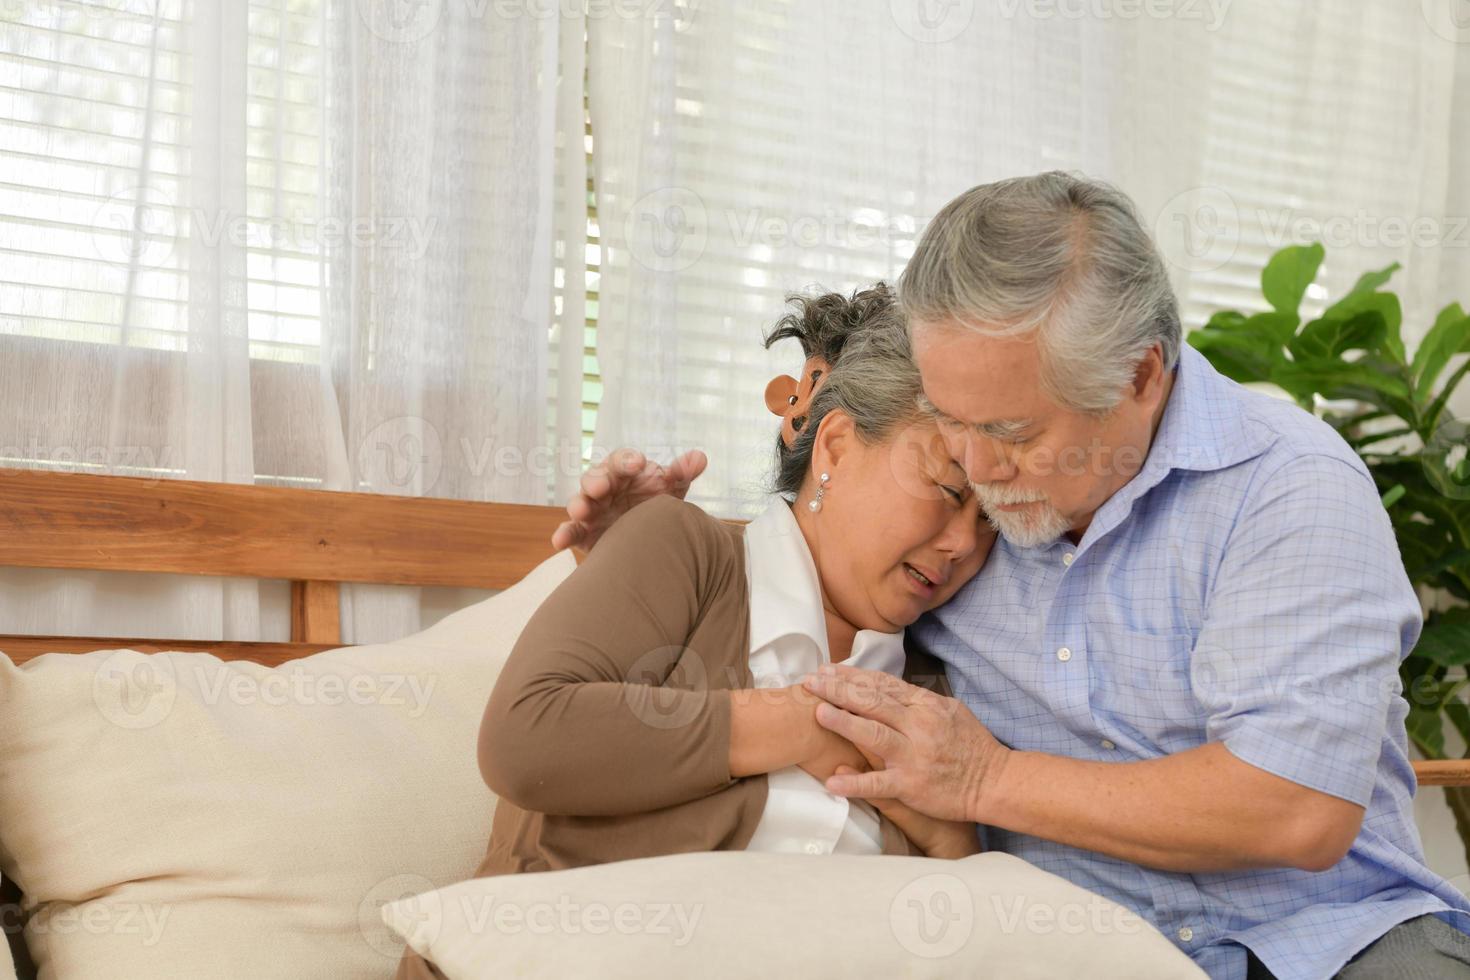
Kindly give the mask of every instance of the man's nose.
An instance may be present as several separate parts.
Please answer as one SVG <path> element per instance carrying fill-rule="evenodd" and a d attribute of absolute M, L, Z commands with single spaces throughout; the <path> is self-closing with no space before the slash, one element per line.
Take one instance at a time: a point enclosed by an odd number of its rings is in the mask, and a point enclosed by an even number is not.
<path fill-rule="evenodd" d="M 972 436 L 967 441 L 964 460 L 964 468 L 970 481 L 975 484 L 982 484 L 1007 481 L 1014 478 L 1018 472 L 1015 462 L 1000 444 L 993 440 L 978 436 Z"/>

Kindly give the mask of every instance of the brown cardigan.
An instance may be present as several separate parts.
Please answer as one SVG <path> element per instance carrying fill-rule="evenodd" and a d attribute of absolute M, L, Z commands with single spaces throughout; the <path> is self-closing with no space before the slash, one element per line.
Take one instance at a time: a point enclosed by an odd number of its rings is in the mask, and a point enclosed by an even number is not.
<path fill-rule="evenodd" d="M 749 665 L 749 594 L 742 527 L 726 524 L 671 496 L 642 503 L 616 522 L 579 567 L 545 600 L 522 632 L 489 698 L 479 735 L 479 763 L 485 782 L 499 796 L 486 855 L 473 877 L 552 870 L 681 852 L 745 849 L 762 815 L 768 793 L 765 774 L 732 779 L 728 765 L 731 719 L 730 690 L 754 687 Z M 950 691 L 940 662 L 910 647 L 904 678 L 948 696 Z M 917 855 L 924 853 L 885 816 L 879 814 L 884 854 Z M 400 967 L 399 979 L 440 975 L 409 951 Z"/>
<path fill-rule="evenodd" d="M 558 869 L 679 852 L 744 849 L 766 806 L 767 776 L 732 778 L 729 773 L 730 689 L 755 686 L 749 668 L 749 596 L 742 527 L 724 523 L 671 496 L 640 505 L 613 526 L 583 564 L 547 599 L 525 627 L 494 688 L 479 733 L 479 761 L 484 780 L 499 797 L 486 858 L 475 876 Z M 923 853 L 880 813 L 884 854 Z M 944 683 L 943 668 L 931 659 L 911 652 L 904 675 L 927 674 L 930 688 Z"/>

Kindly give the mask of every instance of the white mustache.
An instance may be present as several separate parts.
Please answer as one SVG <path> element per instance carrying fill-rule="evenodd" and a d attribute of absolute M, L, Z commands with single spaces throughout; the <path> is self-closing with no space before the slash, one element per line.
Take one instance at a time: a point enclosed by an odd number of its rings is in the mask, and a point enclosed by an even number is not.
<path fill-rule="evenodd" d="M 1006 485 L 993 485 L 971 484 L 972 489 L 983 505 L 1012 505 L 1046 501 L 1047 497 L 1043 492 Z"/>

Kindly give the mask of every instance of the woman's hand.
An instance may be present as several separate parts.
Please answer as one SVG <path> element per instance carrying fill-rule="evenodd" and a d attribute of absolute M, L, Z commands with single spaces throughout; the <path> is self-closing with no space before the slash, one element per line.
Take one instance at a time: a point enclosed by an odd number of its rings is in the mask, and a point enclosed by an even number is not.
<path fill-rule="evenodd" d="M 955 859 L 981 853 L 976 824 L 966 821 L 950 821 L 922 814 L 896 799 L 873 798 L 866 800 L 888 818 L 929 857 Z M 872 768 L 865 758 L 865 766 L 860 769 L 840 763 L 835 769 L 835 773 L 853 773 Z"/>
<path fill-rule="evenodd" d="M 861 751 L 847 739 L 817 725 L 813 719 L 812 723 L 818 730 L 813 733 L 814 743 L 807 756 L 797 765 L 822 783 L 839 770 L 863 772 L 868 770 L 869 764 Z"/>

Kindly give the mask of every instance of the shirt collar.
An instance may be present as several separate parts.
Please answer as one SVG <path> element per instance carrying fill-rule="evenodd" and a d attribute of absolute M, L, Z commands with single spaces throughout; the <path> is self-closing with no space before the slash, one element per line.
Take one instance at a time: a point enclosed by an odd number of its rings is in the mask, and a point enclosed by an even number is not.
<path fill-rule="evenodd" d="M 814 561 L 791 507 L 782 497 L 772 495 L 765 510 L 746 526 L 744 534 L 750 590 L 750 649 L 754 651 L 790 634 L 805 636 L 822 652 L 824 662 L 829 659 L 828 644 L 820 583 Z M 905 662 L 902 629 L 894 634 L 862 629 L 855 636 L 851 654 L 843 663 L 901 676 Z"/>
<path fill-rule="evenodd" d="M 1176 369 L 1174 385 L 1143 470 L 1158 469 L 1162 474 L 1174 469 L 1209 471 L 1222 469 L 1255 457 L 1266 450 L 1271 442 L 1270 434 L 1260 427 L 1249 424 L 1240 404 L 1239 391 L 1231 380 L 1219 373 L 1204 355 L 1186 343 L 1182 348 Z"/>

